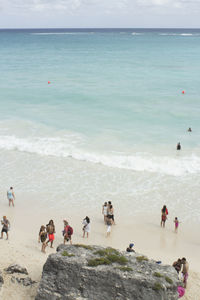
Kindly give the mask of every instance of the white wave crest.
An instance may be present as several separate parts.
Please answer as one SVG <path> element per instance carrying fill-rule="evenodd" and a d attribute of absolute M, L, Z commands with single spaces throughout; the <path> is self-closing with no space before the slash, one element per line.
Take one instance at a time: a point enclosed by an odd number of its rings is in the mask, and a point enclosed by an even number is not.
<path fill-rule="evenodd" d="M 160 36 L 199 36 L 200 34 L 188 33 L 159 33 Z"/>
<path fill-rule="evenodd" d="M 141 33 L 134 32 L 130 33 L 133 35 L 144 35 Z"/>
<path fill-rule="evenodd" d="M 85 35 L 94 34 L 94 32 L 43 32 L 39 33 L 31 33 L 31 35 Z"/>
<path fill-rule="evenodd" d="M 0 149 L 3 150 L 18 151 L 38 154 L 43 156 L 70 157 L 79 160 L 94 163 L 99 163 L 109 167 L 125 169 L 137 171 L 144 171 L 179 176 L 187 174 L 193 174 L 200 173 L 200 157 L 195 155 L 171 157 L 165 156 L 155 156 L 148 154 L 137 153 L 132 155 L 120 154 L 90 152 L 90 151 L 81 149 L 77 147 L 77 141 L 74 141 L 73 137 L 69 136 L 65 138 L 36 138 L 26 139 L 13 136 L 0 136 Z"/>

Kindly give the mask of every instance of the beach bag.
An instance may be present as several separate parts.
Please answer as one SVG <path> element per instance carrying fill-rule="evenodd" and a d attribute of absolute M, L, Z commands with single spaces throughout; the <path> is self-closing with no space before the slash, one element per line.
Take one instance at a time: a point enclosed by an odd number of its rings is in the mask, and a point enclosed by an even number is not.
<path fill-rule="evenodd" d="M 179 295 L 179 298 L 183 297 L 185 293 L 185 289 L 181 286 L 178 286 L 177 290 Z"/>
<path fill-rule="evenodd" d="M 73 228 L 70 226 L 68 226 L 67 234 L 70 236 L 73 234 Z"/>

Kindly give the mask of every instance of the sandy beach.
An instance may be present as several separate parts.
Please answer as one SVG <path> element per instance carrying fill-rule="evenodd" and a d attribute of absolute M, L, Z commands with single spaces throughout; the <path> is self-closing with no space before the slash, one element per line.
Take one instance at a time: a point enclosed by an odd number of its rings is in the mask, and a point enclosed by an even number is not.
<path fill-rule="evenodd" d="M 4 240 L 0 240 L 0 269 L 2 270 L 12 263 L 17 263 L 27 268 L 30 277 L 35 281 L 39 282 L 42 273 L 42 269 L 48 255 L 55 252 L 58 245 L 63 242 L 62 235 L 63 224 L 62 219 L 67 218 L 74 229 L 73 239 L 73 243 L 83 243 L 114 247 L 124 251 L 130 242 L 134 242 L 136 252 L 142 253 L 155 260 L 161 260 L 163 264 L 171 264 L 179 257 L 185 256 L 190 264 L 190 268 L 188 286 L 184 300 L 198 300 L 200 291 L 200 272 L 199 274 L 200 263 L 198 258 L 200 246 L 196 239 L 199 228 L 190 227 L 186 224 L 180 226 L 178 234 L 174 233 L 172 220 L 168 219 L 165 230 L 159 226 L 160 215 L 148 215 L 126 220 L 116 212 L 116 225 L 112 227 L 111 237 L 106 238 L 106 227 L 103 222 L 103 217 L 101 214 L 101 203 L 99 203 L 99 211 L 92 216 L 91 227 L 91 233 L 88 239 L 82 239 L 82 220 L 85 216 L 78 210 L 76 215 L 71 215 L 65 210 L 62 212 L 50 209 L 38 210 L 37 206 L 25 206 L 23 210 L 21 205 L 14 208 L 9 208 L 6 202 L 0 205 L 0 211 L 7 216 L 11 223 L 10 237 L 8 241 Z M 11 282 L 11 275 L 7 275 L 4 271 L 5 282 L 2 291 L 1 299 L 16 299 L 23 300 L 34 299 L 38 284 L 33 285 L 33 287 L 24 287 L 20 284 Z M 54 219 L 56 230 L 54 249 L 46 248 L 46 254 L 41 253 L 41 244 L 37 242 L 39 228 L 42 224 L 46 225 L 51 218 Z"/>

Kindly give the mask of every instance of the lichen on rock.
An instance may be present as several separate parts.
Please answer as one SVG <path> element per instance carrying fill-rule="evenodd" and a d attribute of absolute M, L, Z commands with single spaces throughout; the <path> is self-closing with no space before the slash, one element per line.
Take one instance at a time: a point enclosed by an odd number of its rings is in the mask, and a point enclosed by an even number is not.
<path fill-rule="evenodd" d="M 177 286 L 179 282 L 176 271 L 170 266 L 158 265 L 154 260 L 149 260 L 144 256 L 134 253 L 121 252 L 112 248 L 105 248 L 96 246 L 92 246 L 60 245 L 57 249 L 57 253 L 49 255 L 49 256 L 43 268 L 43 272 L 37 295 L 35 300 L 55 300 L 59 299 L 64 300 L 128 300 L 178 300 Z"/>

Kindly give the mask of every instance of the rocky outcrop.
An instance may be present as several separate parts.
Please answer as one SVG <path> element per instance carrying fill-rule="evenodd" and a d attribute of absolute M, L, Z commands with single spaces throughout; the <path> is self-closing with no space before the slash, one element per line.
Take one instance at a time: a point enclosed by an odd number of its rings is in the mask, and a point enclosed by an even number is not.
<path fill-rule="evenodd" d="M 0 290 L 4 282 L 2 275 L 2 272 L 0 270 Z"/>
<path fill-rule="evenodd" d="M 7 269 L 6 267 L 5 271 L 10 274 L 17 273 L 28 275 L 27 269 L 23 267 L 19 266 L 21 265 L 15 264 L 10 265 Z"/>
<path fill-rule="evenodd" d="M 104 248 L 95 246 L 73 245 L 60 245 L 57 249 L 57 253 L 50 255 L 47 260 L 43 268 L 43 272 L 37 295 L 36 300 L 80 300 L 84 299 L 91 300 L 178 300 L 177 288 L 178 284 L 177 273 L 171 266 L 158 265 L 156 262 L 136 253 L 132 253 L 120 252 L 111 248 Z"/>
<path fill-rule="evenodd" d="M 20 277 L 22 278 L 12 276 L 11 278 L 11 282 L 14 283 L 18 283 L 23 285 L 24 286 L 30 286 L 38 282 L 34 281 L 29 277 Z"/>

